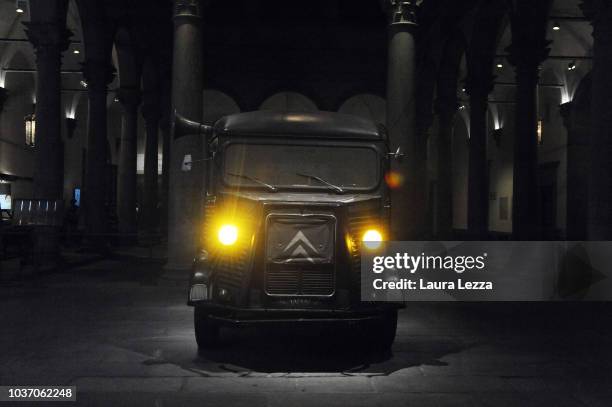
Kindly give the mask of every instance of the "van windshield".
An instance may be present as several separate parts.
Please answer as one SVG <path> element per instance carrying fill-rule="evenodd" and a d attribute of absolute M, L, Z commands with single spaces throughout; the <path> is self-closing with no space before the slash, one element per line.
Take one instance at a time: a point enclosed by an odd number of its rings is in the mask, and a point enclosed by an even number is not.
<path fill-rule="evenodd" d="M 271 186 L 281 188 L 309 188 L 342 192 L 346 190 L 369 190 L 375 188 L 378 184 L 380 169 L 380 162 L 377 151 L 372 147 L 364 146 L 298 145 L 262 144 L 232 143 L 225 149 L 223 169 L 225 184 L 232 186 L 245 186 L 271 189 Z"/>

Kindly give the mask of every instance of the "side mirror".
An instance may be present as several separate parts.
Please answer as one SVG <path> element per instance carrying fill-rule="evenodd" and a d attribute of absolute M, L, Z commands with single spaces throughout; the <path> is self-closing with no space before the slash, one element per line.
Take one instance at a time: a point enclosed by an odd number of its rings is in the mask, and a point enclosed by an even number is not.
<path fill-rule="evenodd" d="M 395 160 L 402 161 L 405 155 L 401 150 L 401 147 L 398 147 L 396 151 L 393 153 L 389 153 L 387 154 L 387 158 L 390 160 Z"/>

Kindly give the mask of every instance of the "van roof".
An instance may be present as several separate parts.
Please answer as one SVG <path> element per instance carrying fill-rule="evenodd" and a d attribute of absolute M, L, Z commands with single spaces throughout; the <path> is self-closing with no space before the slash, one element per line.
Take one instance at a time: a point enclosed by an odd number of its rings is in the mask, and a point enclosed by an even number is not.
<path fill-rule="evenodd" d="M 292 136 L 310 138 L 334 139 L 377 140 L 377 141 L 386 139 L 386 131 L 384 127 L 369 120 L 356 116 L 332 112 L 290 112 L 268 111 L 255 111 L 229 115 L 221 118 L 213 125 L 216 135 L 282 137 Z"/>

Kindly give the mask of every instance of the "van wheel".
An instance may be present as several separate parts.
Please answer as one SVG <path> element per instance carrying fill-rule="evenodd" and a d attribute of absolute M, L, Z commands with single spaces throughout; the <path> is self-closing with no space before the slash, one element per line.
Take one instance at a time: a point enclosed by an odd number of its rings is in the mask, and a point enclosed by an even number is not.
<path fill-rule="evenodd" d="M 194 324 L 196 341 L 199 349 L 204 349 L 213 347 L 219 344 L 220 332 L 220 327 L 218 322 L 211 319 L 200 307 L 196 307 L 194 311 Z"/>
<path fill-rule="evenodd" d="M 392 311 L 387 311 L 374 325 L 374 329 L 370 333 L 371 342 L 374 346 L 375 350 L 385 352 L 390 350 L 396 336 L 397 324 L 397 309 Z"/>

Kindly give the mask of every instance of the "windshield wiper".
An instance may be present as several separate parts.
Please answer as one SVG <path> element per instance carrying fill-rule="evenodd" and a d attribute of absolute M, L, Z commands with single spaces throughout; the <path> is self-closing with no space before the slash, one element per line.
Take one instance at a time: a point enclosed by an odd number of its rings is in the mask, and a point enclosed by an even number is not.
<path fill-rule="evenodd" d="M 226 174 L 251 181 L 265 187 L 272 192 L 277 192 L 277 188 L 274 186 L 258 179 L 257 178 L 246 175 L 234 173 L 227 172 Z"/>
<path fill-rule="evenodd" d="M 321 177 L 309 174 L 300 173 L 296 173 L 296 175 L 311 179 L 318 181 L 323 184 L 326 185 L 338 193 L 345 193 L 344 189 L 339 186 L 333 184 L 321 178 Z"/>

